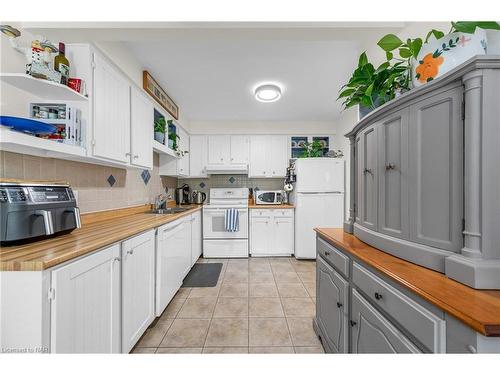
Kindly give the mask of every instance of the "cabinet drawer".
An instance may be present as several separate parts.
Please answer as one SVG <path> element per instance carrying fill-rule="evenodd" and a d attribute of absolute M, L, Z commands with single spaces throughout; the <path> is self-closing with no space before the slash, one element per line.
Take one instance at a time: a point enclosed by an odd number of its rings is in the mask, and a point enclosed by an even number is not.
<path fill-rule="evenodd" d="M 275 209 L 273 214 L 276 218 L 285 217 L 289 218 L 293 218 L 294 214 L 294 213 L 293 209 Z"/>
<path fill-rule="evenodd" d="M 437 353 L 445 352 L 445 321 L 440 318 L 411 299 L 365 268 L 354 262 L 352 278 L 357 287 L 369 296 L 373 303 L 385 311 L 432 352 Z"/>
<path fill-rule="evenodd" d="M 253 217 L 257 218 L 260 217 L 271 217 L 272 215 L 272 211 L 274 210 L 266 209 L 251 209 L 250 212 L 250 216 Z"/>
<path fill-rule="evenodd" d="M 251 217 L 277 217 L 275 218 L 283 217 L 292 218 L 294 217 L 294 213 L 292 209 L 252 209 L 251 212 Z"/>
<path fill-rule="evenodd" d="M 317 238 L 317 253 L 319 254 L 326 260 L 335 267 L 342 273 L 346 276 L 349 276 L 349 258 L 337 249 L 320 238 Z"/>

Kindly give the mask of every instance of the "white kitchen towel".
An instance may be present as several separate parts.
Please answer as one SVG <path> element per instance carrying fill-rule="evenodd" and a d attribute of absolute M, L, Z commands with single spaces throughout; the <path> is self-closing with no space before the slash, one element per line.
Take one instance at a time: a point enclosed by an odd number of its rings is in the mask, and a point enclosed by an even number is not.
<path fill-rule="evenodd" d="M 239 231 L 239 211 L 234 208 L 230 208 L 225 211 L 225 230 L 228 232 L 235 232 Z"/>

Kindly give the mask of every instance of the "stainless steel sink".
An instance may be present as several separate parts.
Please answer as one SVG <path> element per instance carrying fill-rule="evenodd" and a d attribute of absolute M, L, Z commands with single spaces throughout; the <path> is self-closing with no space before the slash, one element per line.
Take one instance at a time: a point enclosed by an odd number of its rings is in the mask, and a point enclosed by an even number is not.
<path fill-rule="evenodd" d="M 189 208 L 175 207 L 170 207 L 172 208 L 168 208 L 155 210 L 150 211 L 151 214 L 173 214 L 185 212 L 185 211 L 189 210 Z"/>

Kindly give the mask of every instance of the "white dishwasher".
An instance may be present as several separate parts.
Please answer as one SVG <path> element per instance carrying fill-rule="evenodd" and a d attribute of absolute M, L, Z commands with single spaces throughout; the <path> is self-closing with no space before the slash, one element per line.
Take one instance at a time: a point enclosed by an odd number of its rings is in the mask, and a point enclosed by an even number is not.
<path fill-rule="evenodd" d="M 156 316 L 160 316 L 181 286 L 184 278 L 191 265 L 191 248 L 190 229 L 190 223 L 187 222 L 188 219 L 182 218 L 158 228 L 157 236 L 156 257 L 156 304 L 155 308 L 156 312 Z"/>

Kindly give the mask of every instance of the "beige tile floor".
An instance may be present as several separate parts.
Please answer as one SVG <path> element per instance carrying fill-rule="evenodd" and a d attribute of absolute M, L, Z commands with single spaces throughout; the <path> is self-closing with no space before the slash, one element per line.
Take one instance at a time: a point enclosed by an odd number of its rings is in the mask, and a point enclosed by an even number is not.
<path fill-rule="evenodd" d="M 293 258 L 206 259 L 200 258 L 198 262 L 223 262 L 223 268 L 217 285 L 212 288 L 181 288 L 158 320 L 147 330 L 134 349 L 132 353 L 324 353 L 321 345 L 312 328 L 312 320 L 315 314 L 315 261 L 300 261 Z"/>

